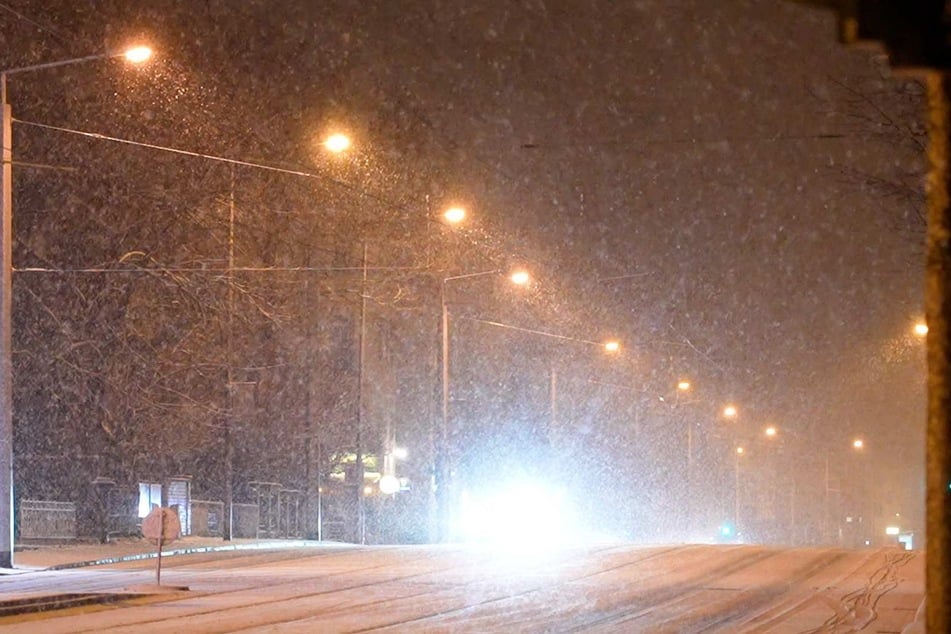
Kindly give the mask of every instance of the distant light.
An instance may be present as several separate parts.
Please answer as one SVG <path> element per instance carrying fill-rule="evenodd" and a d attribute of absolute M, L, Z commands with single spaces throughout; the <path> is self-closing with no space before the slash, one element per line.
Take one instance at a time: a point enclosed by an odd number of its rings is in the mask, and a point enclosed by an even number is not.
<path fill-rule="evenodd" d="M 919 322 L 914 325 L 913 331 L 916 336 L 923 337 L 927 335 L 929 330 L 928 325 L 923 322 Z"/>
<path fill-rule="evenodd" d="M 680 391 L 687 391 L 691 389 L 691 383 L 686 380 L 680 380 L 677 385 L 677 389 Z"/>
<path fill-rule="evenodd" d="M 529 273 L 523 270 L 519 270 L 511 273 L 510 279 L 514 284 L 519 285 L 527 285 L 530 281 L 531 277 L 530 277 Z"/>
<path fill-rule="evenodd" d="M 141 63 L 147 61 L 152 55 L 152 49 L 147 46 L 138 46 L 128 49 L 124 54 L 125 59 L 132 63 Z"/>
<path fill-rule="evenodd" d="M 391 475 L 383 475 L 378 482 L 379 489 L 383 494 L 390 495 L 399 491 L 401 487 L 399 479 L 395 476 Z"/>
<path fill-rule="evenodd" d="M 775 437 L 778 433 L 778 429 L 774 426 L 768 426 L 765 430 L 764 432 L 766 436 L 771 437 Z"/>
<path fill-rule="evenodd" d="M 887 526 L 885 530 L 885 534 L 889 536 L 896 536 L 900 534 L 900 528 L 897 526 Z"/>
<path fill-rule="evenodd" d="M 368 485 L 364 487 L 363 492 L 365 496 L 367 496 L 372 495 L 373 491 L 373 487 Z"/>
<path fill-rule="evenodd" d="M 604 350 L 610 353 L 618 352 L 620 348 L 620 342 L 612 340 L 604 343 Z"/>
<path fill-rule="evenodd" d="M 738 412 L 737 408 L 732 405 L 727 405 L 723 410 L 723 416 L 727 418 L 733 418 L 737 416 Z"/>
<path fill-rule="evenodd" d="M 405 460 L 408 456 L 408 450 L 404 447 L 394 447 L 392 451 L 393 457 L 400 460 Z"/>
<path fill-rule="evenodd" d="M 740 446 L 739 446 L 737 447 L 736 448 L 736 452 L 739 456 L 740 455 L 744 454 L 745 450 L 744 447 Z"/>
<path fill-rule="evenodd" d="M 452 224 L 456 224 L 463 221 L 466 216 L 466 210 L 461 207 L 452 207 L 444 212 L 443 217 L 446 221 Z"/>
<path fill-rule="evenodd" d="M 340 153 L 345 151 L 351 147 L 351 140 L 347 135 L 340 133 L 336 133 L 329 136 L 324 142 L 324 147 L 332 153 Z"/>
<path fill-rule="evenodd" d="M 855 439 L 852 444 L 853 448 L 858 449 L 863 449 L 864 447 L 864 441 L 861 439 Z"/>

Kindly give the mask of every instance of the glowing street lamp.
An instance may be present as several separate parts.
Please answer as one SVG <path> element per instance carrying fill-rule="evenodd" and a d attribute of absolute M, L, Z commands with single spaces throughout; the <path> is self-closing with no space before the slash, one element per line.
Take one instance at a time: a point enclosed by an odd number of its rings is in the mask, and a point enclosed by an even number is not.
<path fill-rule="evenodd" d="M 770 425 L 764 429 L 764 433 L 767 437 L 772 438 L 776 437 L 778 435 L 778 431 L 777 427 Z"/>
<path fill-rule="evenodd" d="M 609 353 L 615 353 L 620 351 L 620 342 L 614 340 L 610 340 L 605 342 L 603 346 L 605 351 Z"/>
<path fill-rule="evenodd" d="M 451 276 L 442 279 L 440 290 L 441 314 L 441 425 L 435 436 L 436 446 L 435 450 L 434 481 L 436 495 L 437 517 L 437 527 L 440 533 L 439 541 L 448 541 L 451 516 L 450 509 L 451 466 L 448 442 L 450 387 L 450 338 L 448 305 L 446 299 L 446 291 L 448 282 L 500 274 L 503 271 L 495 270 Z M 527 271 L 517 270 L 508 277 L 512 283 L 521 286 L 527 286 L 531 279 Z"/>
<path fill-rule="evenodd" d="M 135 64 L 142 63 L 150 59 L 153 53 L 152 49 L 147 46 L 136 46 L 125 51 L 123 55 L 126 59 L 128 61 Z"/>
<path fill-rule="evenodd" d="M 443 218 L 450 224 L 457 224 L 466 219 L 466 210 L 461 207 L 455 206 L 446 210 L 443 214 Z"/>
<path fill-rule="evenodd" d="M 864 448 L 864 440 L 860 438 L 856 438 L 852 443 L 853 448 L 857 450 L 860 450 Z"/>
<path fill-rule="evenodd" d="M 7 97 L 7 78 L 12 75 L 122 56 L 132 63 L 141 63 L 151 56 L 151 50 L 146 47 L 137 47 L 127 51 L 94 55 L 0 71 L 0 104 L 2 108 L 2 123 L 0 127 L 0 145 L 2 149 L 2 194 L 0 198 L 0 567 L 7 568 L 13 566 L 13 515 L 12 492 L 13 459 L 12 450 L 13 440 L 12 365 L 11 349 L 12 341 L 12 232 L 13 202 L 12 169 L 13 163 L 12 110 Z"/>
<path fill-rule="evenodd" d="M 682 378 L 677 381 L 674 403 L 674 407 L 678 414 L 686 429 L 686 491 L 693 491 L 693 473 L 694 469 L 693 446 L 694 442 L 693 435 L 694 422 L 688 413 L 684 414 L 679 411 L 680 401 L 681 394 L 687 394 L 692 388 L 691 382 L 684 378 Z M 693 505 L 688 501 L 685 505 L 687 510 L 686 525 L 688 530 L 692 530 L 694 523 Z"/>
<path fill-rule="evenodd" d="M 530 274 L 526 271 L 521 269 L 515 271 L 511 274 L 509 278 L 512 283 L 519 286 L 527 286 L 531 282 L 531 278 Z"/>
<path fill-rule="evenodd" d="M 350 148 L 352 144 L 351 139 L 346 134 L 340 133 L 334 133 L 326 138 L 323 143 L 324 147 L 329 151 L 335 154 L 339 154 L 344 152 Z"/>
<path fill-rule="evenodd" d="M 913 332 L 916 336 L 921 337 L 925 337 L 928 333 L 929 329 L 927 324 L 923 322 L 916 322 L 913 327 Z"/>
<path fill-rule="evenodd" d="M 740 466 L 740 459 L 745 453 L 745 448 L 742 446 L 736 446 L 734 453 L 734 498 L 733 521 L 733 527 L 739 527 L 740 495 L 740 480 L 739 476 Z"/>
<path fill-rule="evenodd" d="M 735 419 L 738 415 L 738 410 L 736 406 L 732 405 L 726 405 L 723 410 L 722 413 L 725 418 L 731 419 Z"/>

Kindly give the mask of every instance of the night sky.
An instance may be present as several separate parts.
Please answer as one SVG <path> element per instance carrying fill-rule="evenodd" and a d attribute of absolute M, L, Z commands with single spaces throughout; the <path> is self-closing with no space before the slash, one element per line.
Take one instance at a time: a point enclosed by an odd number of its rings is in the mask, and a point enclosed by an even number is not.
<path fill-rule="evenodd" d="M 893 492 L 887 503 L 905 515 L 920 515 L 924 418 L 924 355 L 909 329 L 922 314 L 921 185 L 924 162 L 921 87 L 891 76 L 886 58 L 876 50 L 849 50 L 836 43 L 833 14 L 785 2 L 632 0 L 627 2 L 299 2 L 295 1 L 95 2 L 8 0 L 0 4 L 0 66 L 11 68 L 95 53 L 139 39 L 158 49 L 151 67 L 123 72 L 117 62 L 26 74 L 9 81 L 15 118 L 325 174 L 372 196 L 373 205 L 405 209 L 425 199 L 463 202 L 476 221 L 471 241 L 533 263 L 538 284 L 571 318 L 573 337 L 595 341 L 610 333 L 625 341 L 632 385 L 658 386 L 688 374 L 709 407 L 709 421 L 728 399 L 739 404 L 744 435 L 771 421 L 821 451 L 837 451 L 859 433 Z M 17 225 L 16 267 L 69 260 L 90 267 L 99 258 L 56 243 L 73 230 L 65 220 L 53 231 L 27 209 Z M 18 123 L 14 129 L 26 160 L 62 164 L 55 134 Z M 316 139 L 336 125 L 352 132 L 358 152 L 347 166 L 329 164 L 315 152 Z M 170 181 L 151 190 L 157 199 L 177 186 Z"/>

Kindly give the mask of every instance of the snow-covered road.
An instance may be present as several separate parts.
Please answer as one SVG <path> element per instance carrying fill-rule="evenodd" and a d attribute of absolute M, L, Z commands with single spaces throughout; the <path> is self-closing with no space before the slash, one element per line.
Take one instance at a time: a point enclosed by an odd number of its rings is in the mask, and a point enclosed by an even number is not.
<path fill-rule="evenodd" d="M 0 632 L 225 632 L 229 631 L 352 632 L 701 632 L 900 632 L 913 621 L 924 594 L 923 553 L 894 550 L 781 549 L 756 546 L 671 545 L 651 546 L 611 545 L 543 553 L 526 550 L 504 552 L 452 546 L 338 547 L 205 553 L 165 558 L 162 584 L 189 586 L 188 592 L 137 598 L 112 604 L 1 618 Z M 111 592 L 154 581 L 154 561 L 140 561 L 72 570 L 33 572 L 0 578 L 0 590 L 7 599 L 23 594 L 69 592 Z"/>

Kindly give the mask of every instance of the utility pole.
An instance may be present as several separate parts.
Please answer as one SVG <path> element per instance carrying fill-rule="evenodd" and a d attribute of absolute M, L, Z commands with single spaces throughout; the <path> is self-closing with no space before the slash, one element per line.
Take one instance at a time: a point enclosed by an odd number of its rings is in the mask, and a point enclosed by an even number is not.
<path fill-rule="evenodd" d="M 318 433 L 318 424 L 315 419 L 314 394 L 314 368 L 317 361 L 314 349 L 317 343 L 319 316 L 318 309 L 320 301 L 320 285 L 316 284 L 314 289 L 311 288 L 311 252 L 308 248 L 306 258 L 307 273 L 304 279 L 301 305 L 303 318 L 308 319 L 307 340 L 304 354 L 305 394 L 304 430 L 305 456 L 304 475 L 305 485 L 304 514 L 305 512 L 304 529 L 306 538 L 322 540 L 322 514 L 320 495 L 320 472 L 321 468 Z"/>
<path fill-rule="evenodd" d="M 233 334 L 235 305 L 234 286 L 234 227 L 235 205 L 235 180 L 234 165 L 230 168 L 229 189 L 229 204 L 228 261 L 227 274 L 228 308 L 226 341 L 227 367 L 226 373 L 227 403 L 224 436 L 225 445 L 224 468 L 224 506 L 222 536 L 225 541 L 230 541 L 234 535 L 233 527 L 234 443 L 234 383 Z"/>
<path fill-rule="evenodd" d="M 357 541 L 361 544 L 366 544 L 366 516 L 364 486 L 364 441 L 363 436 L 365 419 L 365 393 L 364 384 L 365 376 L 366 342 L 367 274 L 367 244 L 364 239 L 363 249 L 359 336 L 358 385 L 358 394 L 356 436 L 356 453 L 357 517 Z"/>

